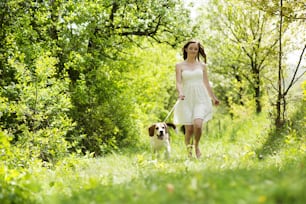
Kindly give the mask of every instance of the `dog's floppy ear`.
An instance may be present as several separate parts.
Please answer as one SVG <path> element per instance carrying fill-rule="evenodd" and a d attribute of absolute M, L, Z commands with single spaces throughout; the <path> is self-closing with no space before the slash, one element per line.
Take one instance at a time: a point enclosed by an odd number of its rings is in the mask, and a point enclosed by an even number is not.
<path fill-rule="evenodd" d="M 155 128 L 155 124 L 151 125 L 148 129 L 150 138 L 151 137 L 155 136 L 154 135 Z"/>

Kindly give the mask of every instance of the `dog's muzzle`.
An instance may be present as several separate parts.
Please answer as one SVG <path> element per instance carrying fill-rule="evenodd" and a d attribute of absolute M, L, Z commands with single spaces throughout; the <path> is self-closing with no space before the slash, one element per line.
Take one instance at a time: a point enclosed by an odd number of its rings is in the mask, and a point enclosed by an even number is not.
<path fill-rule="evenodd" d="M 158 139 L 162 140 L 164 136 L 164 131 L 159 131 L 157 136 L 158 138 Z"/>

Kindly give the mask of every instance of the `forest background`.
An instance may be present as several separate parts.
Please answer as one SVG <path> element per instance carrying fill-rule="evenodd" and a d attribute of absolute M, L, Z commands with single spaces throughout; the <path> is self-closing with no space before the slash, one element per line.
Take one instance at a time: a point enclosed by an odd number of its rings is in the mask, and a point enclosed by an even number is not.
<path fill-rule="evenodd" d="M 136 0 L 66 1 L 62 0 L 34 1 L 5 0 L 0 2 L 0 146 L 1 150 L 0 173 L 1 194 L 0 200 L 12 202 L 28 198 L 19 181 L 27 180 L 22 172 L 28 172 L 31 166 L 36 165 L 51 168 L 67 158 L 102 157 L 128 149 L 135 151 L 149 151 L 147 133 L 147 127 L 151 124 L 164 119 L 177 100 L 174 64 L 182 60 L 181 48 L 188 39 L 197 39 L 203 43 L 208 57 L 208 66 L 209 76 L 215 93 L 222 104 L 215 109 L 214 121 L 205 127 L 207 132 L 212 129 L 217 130 L 217 135 L 236 121 L 251 120 L 263 115 L 268 125 L 266 144 L 289 132 L 299 144 L 305 144 L 305 108 L 306 84 L 305 79 L 306 5 L 304 1 L 276 0 L 228 1 L 218 0 L 204 1 L 196 5 L 178 0 Z M 255 151 L 256 157 L 261 157 L 266 149 Z M 305 145 L 301 147 L 305 154 Z"/>

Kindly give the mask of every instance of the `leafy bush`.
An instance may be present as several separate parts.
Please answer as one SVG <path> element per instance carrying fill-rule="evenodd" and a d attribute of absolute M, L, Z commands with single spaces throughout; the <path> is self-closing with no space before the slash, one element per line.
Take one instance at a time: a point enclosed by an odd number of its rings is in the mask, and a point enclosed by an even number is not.
<path fill-rule="evenodd" d="M 28 165 L 24 163 L 29 164 L 28 159 L 26 155 L 24 155 L 25 151 L 21 149 L 11 146 L 10 141 L 12 138 L 5 132 L 0 129 L 0 203 L 6 204 L 15 203 L 34 203 L 34 199 L 32 195 L 33 192 L 38 192 L 34 188 L 38 186 L 30 185 L 26 186 L 27 184 L 27 180 L 31 177 L 27 169 Z"/>
<path fill-rule="evenodd" d="M 68 89 L 69 81 L 64 75 L 60 80 L 56 76 L 56 66 L 57 61 L 55 57 L 50 57 L 47 52 L 36 59 L 33 67 L 29 68 L 22 61 L 22 57 L 13 58 L 9 61 L 10 65 L 16 69 L 16 83 L 6 87 L 2 88 L 0 93 L 4 96 L 1 101 L 1 108 L 3 111 L 1 126 L 7 130 L 8 134 L 13 136 L 12 143 L 22 149 L 26 150 L 28 158 L 38 157 L 45 161 L 55 161 L 67 154 L 69 145 L 65 139 L 66 132 L 71 129 L 73 125 L 67 114 L 71 106 Z M 14 92 L 17 96 L 14 100 L 8 101 L 8 92 Z"/>

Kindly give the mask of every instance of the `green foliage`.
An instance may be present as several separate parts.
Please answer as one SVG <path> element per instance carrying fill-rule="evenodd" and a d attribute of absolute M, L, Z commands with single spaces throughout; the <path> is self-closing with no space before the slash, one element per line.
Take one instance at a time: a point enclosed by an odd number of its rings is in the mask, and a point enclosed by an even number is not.
<path fill-rule="evenodd" d="M 203 203 L 203 199 L 207 203 L 231 203 L 240 201 L 250 203 L 275 203 L 279 202 L 290 203 L 302 203 L 305 198 L 303 194 L 303 188 L 305 186 L 297 175 L 303 176 L 302 171 L 289 166 L 284 169 L 282 173 L 272 170 L 266 170 L 262 173 L 259 169 L 251 170 L 240 169 L 238 170 L 224 170 L 220 172 L 212 171 L 192 171 L 187 174 L 182 172 L 158 172 L 158 174 L 148 175 L 133 181 L 132 183 L 125 183 L 117 185 L 111 185 L 108 187 L 101 185 L 96 186 L 95 182 L 89 182 L 89 188 L 73 194 L 71 198 L 62 198 L 53 200 L 49 203 L 83 203 L 93 199 L 95 202 L 128 203 L 142 203 L 144 199 L 148 203 Z M 293 174 L 293 176 L 289 179 L 287 174 Z M 166 165 L 163 169 L 170 167 L 170 165 Z M 153 164 L 148 167 L 156 168 Z M 275 174 L 278 178 L 276 178 L 270 175 Z"/>
<path fill-rule="evenodd" d="M 78 141 L 79 146 L 84 152 L 88 151 L 93 152 L 97 155 L 107 153 L 120 147 L 135 145 L 139 139 L 142 139 L 147 133 L 146 129 L 148 125 L 159 120 L 163 120 L 175 102 L 176 94 L 174 90 L 175 84 L 175 74 L 174 69 L 176 53 L 168 46 L 152 44 L 146 41 L 142 41 L 141 47 L 133 47 L 126 49 L 126 53 L 121 53 L 117 55 L 117 61 L 105 61 L 97 68 L 89 72 L 85 75 L 82 73 L 72 88 L 73 91 L 72 98 L 74 105 L 71 112 L 72 116 L 78 123 L 78 129 L 71 133 L 68 140 Z M 76 65 L 70 64 L 71 67 L 77 65 L 81 69 L 86 66 L 84 63 L 75 62 Z M 82 62 L 89 61 L 80 56 L 78 62 Z M 83 137 L 78 137 L 78 135 L 83 135 Z"/>
<path fill-rule="evenodd" d="M 163 42 L 175 46 L 191 35 L 192 29 L 189 25 L 188 12 L 180 1 L 94 1 L 79 1 L 75 2 L 58 0 L 49 2 L 15 1 L 6 1 L 1 4 L 1 33 L 1 48 L 0 62 L 3 69 L 0 73 L 4 79 L 1 83 L 1 95 L 3 99 L 5 110 L 1 117 L 1 126 L 16 138 L 11 142 L 20 145 L 31 146 L 32 154 L 46 160 L 50 161 L 61 156 L 68 149 L 80 152 L 93 152 L 97 155 L 106 153 L 123 146 L 136 144 L 135 135 L 139 135 L 141 123 L 134 121 L 139 120 L 134 111 L 144 102 L 133 100 L 133 96 L 128 95 L 136 91 L 129 87 L 125 87 L 129 80 L 124 73 L 135 73 L 133 65 L 125 58 L 132 58 L 127 52 L 134 49 L 136 45 L 141 45 L 144 39 L 154 44 Z M 138 90 L 141 86 L 141 80 L 137 86 Z M 139 55 L 137 60 L 143 60 Z M 147 110 L 142 110 L 142 115 Z"/>
<path fill-rule="evenodd" d="M 303 19 L 303 12 L 300 12 L 304 9 L 303 8 L 305 5 L 303 0 L 289 1 L 291 0 L 282 0 L 283 4 L 283 11 L 282 11 L 286 21 L 291 21 Z M 265 11 L 271 15 L 275 16 L 279 14 L 279 0 L 274 0 L 269 3 L 268 3 L 264 0 L 259 0 L 255 2 L 253 1 L 247 1 L 249 4 L 258 8 Z"/>
<path fill-rule="evenodd" d="M 193 203 L 204 199 L 211 203 L 232 201 L 251 202 L 298 202 L 304 199 L 302 192 L 305 174 L 296 167 L 304 165 L 305 141 L 304 132 L 300 130 L 304 125 L 302 113 L 296 113 L 281 134 L 268 134 L 270 129 L 269 122 L 266 115 L 252 116 L 255 107 L 252 86 L 256 76 L 247 69 L 248 57 L 241 55 L 241 49 L 255 50 L 254 55 L 260 58 L 270 51 L 267 46 L 258 48 L 258 35 L 250 35 L 259 24 L 253 19 L 262 20 L 263 16 L 249 8 L 256 18 L 245 18 L 244 7 L 229 7 L 216 15 L 225 12 L 230 19 L 233 27 L 243 42 L 239 44 L 230 42 L 232 36 L 228 32 L 229 38 L 223 38 L 213 29 L 209 29 L 212 35 L 203 38 L 208 46 L 209 58 L 213 62 L 210 70 L 218 75 L 211 75 L 215 90 L 224 102 L 215 116 L 217 118 L 206 125 L 203 140 L 203 160 L 186 159 L 181 133 L 173 137 L 173 158 L 168 161 L 150 159 L 147 125 L 164 119 L 176 101 L 174 64 L 181 59 L 173 48 L 200 32 L 189 19 L 189 13 L 182 5 L 182 1 L 169 0 L 137 1 L 64 1 L 60 0 L 40 2 L 12 0 L 0 2 L 0 131 L 0 203 L 73 203 L 94 201 L 125 202 L 141 202 L 145 199 L 160 202 Z M 264 160 L 257 159 L 264 151 Z M 261 73 L 270 78 L 269 71 Z M 201 25 L 208 25 L 200 17 Z M 102 154 L 103 158 L 92 158 Z"/>
<path fill-rule="evenodd" d="M 262 108 L 266 108 L 264 99 L 266 92 L 267 83 L 266 77 L 272 80 L 278 75 L 268 70 L 272 70 L 275 64 L 276 54 L 276 45 L 278 41 L 278 37 L 270 32 L 271 26 L 273 27 L 275 20 L 269 17 L 266 13 L 246 4 L 241 1 L 227 1 L 217 0 L 211 2 L 206 9 L 203 18 L 208 19 L 207 24 L 201 29 L 207 32 L 203 36 L 209 49 L 209 58 L 211 62 L 211 69 L 220 75 L 214 80 L 218 82 L 217 91 L 221 90 L 219 94 L 222 101 L 226 102 L 231 109 L 236 109 L 237 105 L 247 107 L 251 104 L 255 105 L 255 112 L 260 113 Z"/>
<path fill-rule="evenodd" d="M 0 148 L 1 152 L 0 157 L 0 202 L 4 204 L 15 203 L 34 203 L 35 198 L 33 197 L 33 193 L 39 192 L 39 186 L 34 183 L 30 183 L 29 180 L 32 176 L 27 168 L 31 165 L 36 166 L 40 164 L 33 157 L 30 161 L 28 157 L 27 149 L 22 149 L 17 146 L 13 146 L 9 143 L 13 138 L 6 132 L 0 129 Z"/>
<path fill-rule="evenodd" d="M 130 2 L 124 1 L 82 2 L 67 4 L 67 11 L 73 10 L 74 15 L 68 12 L 64 14 L 64 21 L 73 32 L 64 33 L 71 43 L 64 46 L 75 51 L 65 54 L 68 56 L 66 66 L 72 80 L 71 86 L 73 107 L 70 114 L 74 121 L 78 124 L 78 128 L 70 132 L 68 140 L 77 142 L 77 149 L 92 152 L 96 155 L 104 154 L 121 147 L 135 144 L 141 131 L 142 124 L 138 122 L 145 112 L 141 111 L 139 116 L 135 114 L 145 101 L 135 100 L 135 92 L 145 88 L 141 81 L 134 81 L 138 84 L 132 87 L 126 86 L 132 82 L 128 75 L 138 74 L 135 68 L 143 64 L 142 60 L 146 58 L 139 55 L 134 55 L 133 51 L 141 51 L 134 46 L 143 46 L 143 37 L 147 37 L 147 40 L 154 43 L 149 46 L 153 46 L 155 42 L 164 42 L 174 46 L 184 38 L 190 34 L 189 28 L 177 25 L 188 24 L 188 13 L 178 1 L 148 1 L 142 2 L 134 1 Z"/>
<path fill-rule="evenodd" d="M 28 156 L 39 157 L 46 161 L 52 161 L 62 157 L 67 153 L 68 144 L 65 140 L 64 136 L 66 135 L 67 131 L 71 129 L 73 125 L 67 114 L 71 106 L 68 91 L 69 81 L 67 77 L 60 80 L 55 77 L 55 70 L 56 58 L 50 57 L 47 52 L 36 59 L 34 67 L 30 68 L 26 67 L 21 58 L 14 58 L 9 61 L 10 65 L 16 69 L 16 83 L 1 89 L 1 94 L 9 96 L 8 92 L 14 93 L 17 96 L 18 100 L 8 102 L 7 99 L 3 98 L 2 105 L 3 112 L 1 126 L 7 129 L 9 135 L 14 135 L 12 142 L 21 148 L 29 149 Z"/>
<path fill-rule="evenodd" d="M 180 60 L 176 58 L 177 53 L 168 46 L 166 46 L 143 43 L 142 47 L 136 47 L 131 50 L 132 55 L 128 55 L 127 57 L 131 65 L 127 65 L 131 71 L 124 74 L 123 75 L 128 83 L 128 88 L 124 94 L 128 95 L 135 105 L 136 106 L 133 115 L 133 117 L 140 123 L 141 127 L 146 128 L 151 124 L 158 121 L 163 121 L 175 103 L 177 96 L 175 88 L 175 63 Z"/>
<path fill-rule="evenodd" d="M 78 128 L 69 136 L 69 140 L 76 141 L 80 140 L 78 145 L 84 152 L 88 151 L 93 152 L 97 155 L 107 153 L 114 150 L 117 150 L 118 146 L 130 145 L 134 143 L 132 139 L 135 135 L 135 129 L 129 127 L 134 127 L 133 122 L 130 117 L 131 112 L 133 108 L 132 104 L 128 97 L 120 94 L 123 88 L 118 87 L 111 72 L 107 77 L 107 72 L 101 68 L 99 71 L 95 71 L 95 74 L 89 75 L 93 79 L 88 81 L 96 81 L 100 83 L 90 84 L 92 85 L 86 85 L 86 80 L 82 79 L 78 80 L 72 96 L 74 103 L 74 107 L 71 112 L 72 117 L 78 122 Z M 85 134 L 82 139 L 77 136 L 82 134 Z"/>
<path fill-rule="evenodd" d="M 200 203 L 204 200 L 208 203 L 234 203 L 238 202 L 255 203 L 303 203 L 305 199 L 304 191 L 305 187 L 305 143 L 300 140 L 289 139 L 293 134 L 286 134 L 286 142 L 281 146 L 275 146 L 275 152 L 259 157 L 256 150 L 262 146 L 269 137 L 269 119 L 263 115 L 253 115 L 253 117 L 246 117 L 242 120 L 221 117 L 221 135 L 217 137 L 213 132 L 218 132 L 218 124 L 209 123 L 209 132 L 203 135 L 201 146 L 203 158 L 199 159 L 188 159 L 183 142 L 182 134 L 172 135 L 172 158 L 168 160 L 152 160 L 151 152 L 142 150 L 137 153 L 126 151 L 119 153 L 114 153 L 102 158 L 74 157 L 66 158 L 57 163 L 52 169 L 44 168 L 37 168 L 31 169 L 33 176 L 28 178 L 29 185 L 40 187 L 40 191 L 33 193 L 34 198 L 38 198 L 38 203 L 86 203 L 90 201 L 99 203 L 103 202 L 120 203 L 142 203 L 145 198 L 150 203 Z M 296 118 L 297 124 L 301 125 L 301 118 Z M 271 147 L 277 143 L 270 143 Z M 146 142 L 150 142 L 148 137 Z M 305 139 L 304 135 L 300 137 Z"/>
<path fill-rule="evenodd" d="M 303 101 L 306 101 L 306 81 L 304 81 L 301 86 L 302 86 L 303 94 Z"/>
<path fill-rule="evenodd" d="M 294 111 L 290 115 L 290 119 L 283 128 L 279 129 L 280 128 L 272 128 L 269 133 L 269 136 L 261 148 L 257 150 L 260 154 L 267 155 L 272 154 L 276 154 L 280 148 L 285 148 L 294 144 L 298 144 L 295 148 L 291 148 L 287 151 L 284 151 L 284 154 L 288 155 L 294 155 L 299 152 L 305 150 L 305 144 L 306 136 L 305 138 L 306 132 L 304 127 L 305 125 L 305 116 L 306 112 L 305 105 L 305 101 L 302 102 L 296 106 Z"/>

